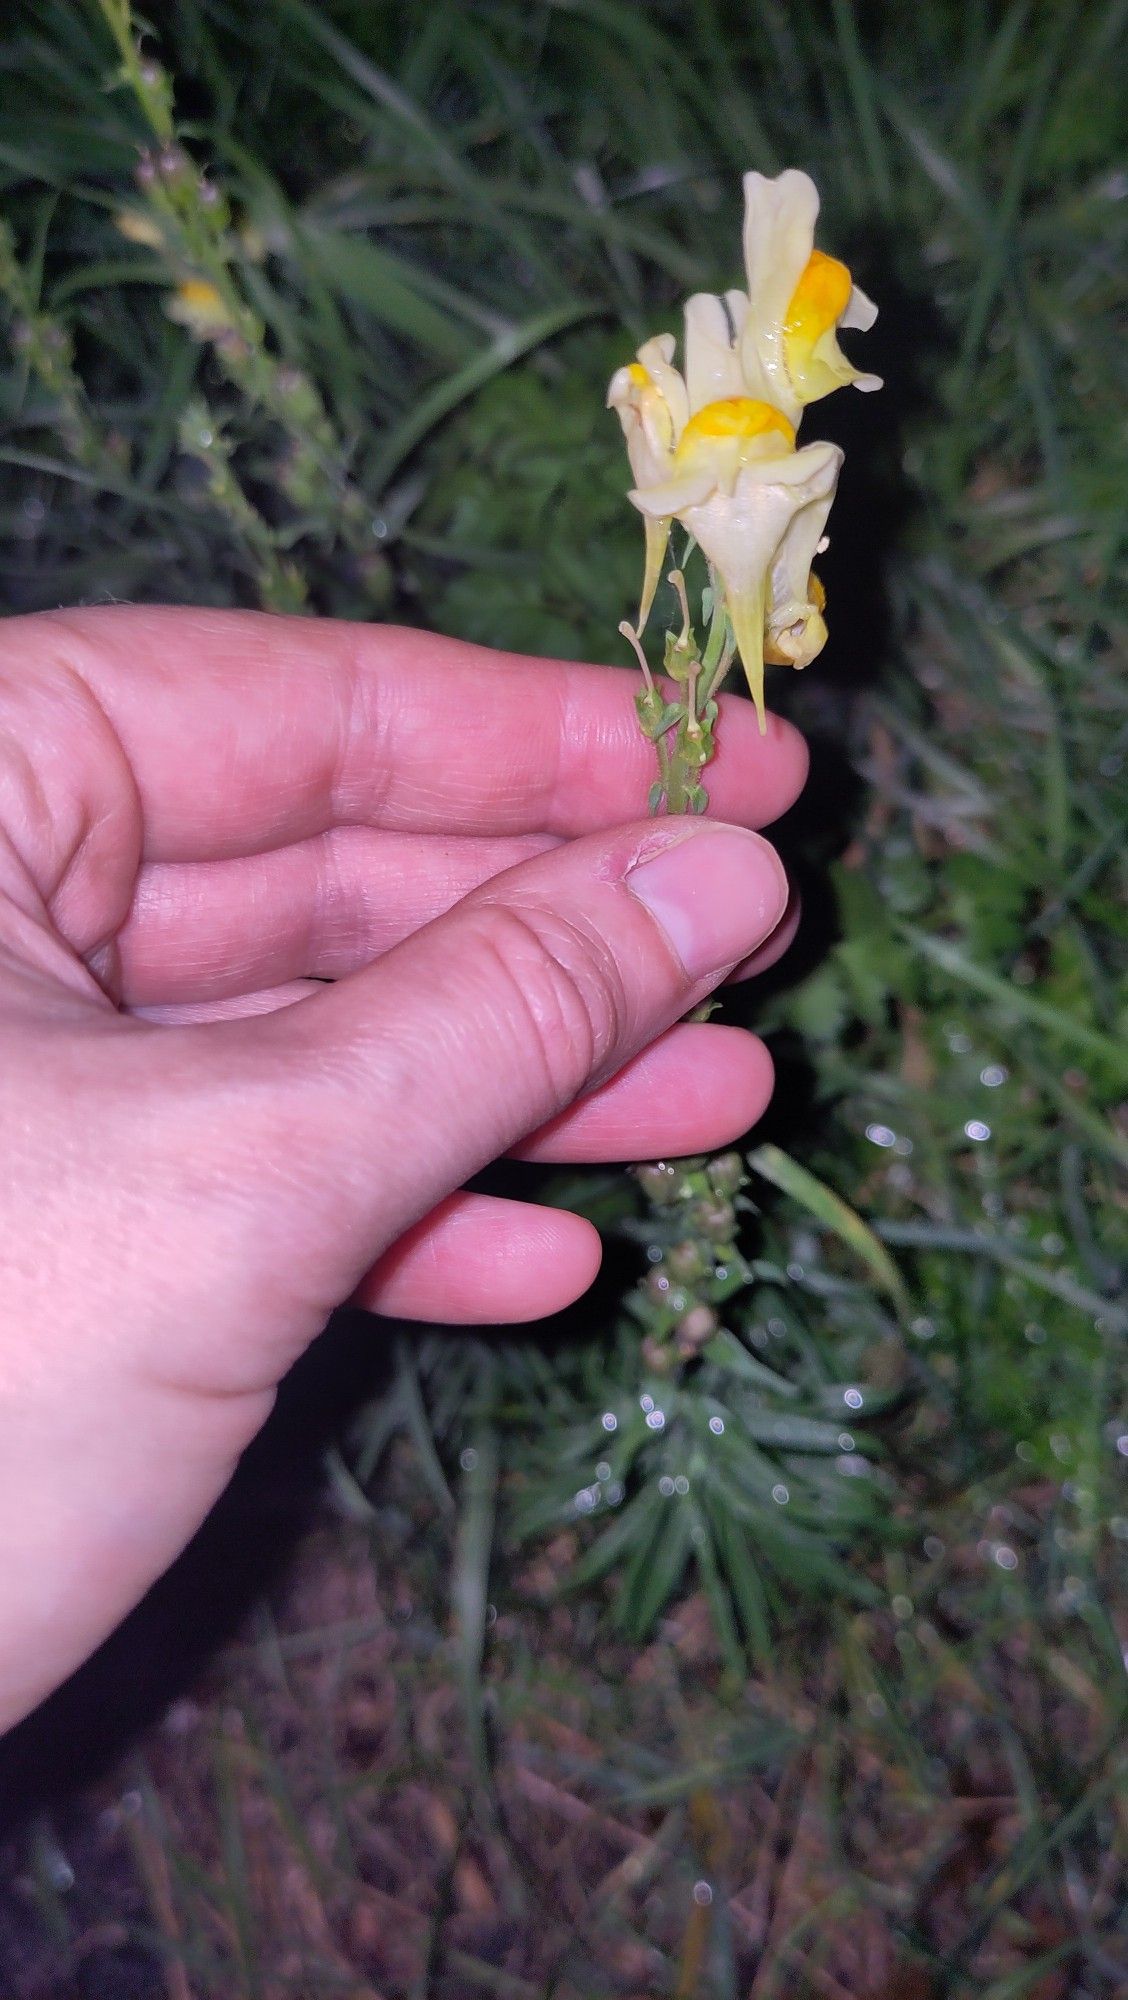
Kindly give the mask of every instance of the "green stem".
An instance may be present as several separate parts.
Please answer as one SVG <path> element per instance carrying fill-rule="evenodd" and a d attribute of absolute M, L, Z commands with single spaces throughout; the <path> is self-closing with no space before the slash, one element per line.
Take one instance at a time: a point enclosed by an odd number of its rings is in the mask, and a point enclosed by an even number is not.
<path fill-rule="evenodd" d="M 663 1165 L 641 1165 L 637 1171 L 651 1207 L 651 1254 L 659 1255 L 636 1290 L 633 1312 L 645 1328 L 641 1359 L 660 1373 L 681 1373 L 719 1326 L 714 1305 L 746 1280 L 747 1270 L 739 1253 L 735 1198 L 746 1178 L 739 1155 L 732 1154 Z M 714 576 L 711 624 L 704 652 L 700 652 L 690 624 L 681 571 L 671 575 L 682 601 L 684 625 L 680 635 L 667 634 L 665 670 L 678 689 L 684 713 L 674 727 L 653 735 L 660 776 L 652 794 L 654 812 L 700 812 L 707 802 L 701 780 L 704 767 L 715 753 L 713 696 L 731 662 L 730 630 L 723 595 Z M 653 684 L 636 633 L 626 623 L 619 628 L 635 647 L 648 691 Z M 647 734 L 648 702 L 640 698 L 640 717 Z"/>
<path fill-rule="evenodd" d="M 714 699 L 729 672 L 734 656 L 727 613 L 722 603 L 715 613 L 702 668 L 702 691 L 701 708 L 703 714 L 710 701 Z"/>
<path fill-rule="evenodd" d="M 727 669 L 728 661 L 723 663 L 728 622 L 723 592 L 717 583 L 714 573 L 710 567 L 710 576 L 713 595 L 713 605 L 710 629 L 702 663 L 702 670 L 707 700 L 715 690 L 716 682 Z"/>
<path fill-rule="evenodd" d="M 691 773 L 687 770 L 684 757 L 678 754 L 680 746 L 676 744 L 673 755 L 667 757 L 666 769 L 663 774 L 667 809 L 672 814 L 686 813 L 689 809 L 689 791 L 696 786 L 698 774 L 697 767 Z"/>

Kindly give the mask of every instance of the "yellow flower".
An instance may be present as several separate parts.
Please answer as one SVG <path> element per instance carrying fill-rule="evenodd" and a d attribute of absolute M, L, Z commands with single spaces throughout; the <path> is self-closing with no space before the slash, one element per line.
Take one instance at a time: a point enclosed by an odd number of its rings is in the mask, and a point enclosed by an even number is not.
<path fill-rule="evenodd" d="M 643 344 L 634 363 L 615 372 L 607 399 L 621 420 L 635 485 L 629 497 L 645 518 L 646 560 L 639 618 L 640 632 L 650 611 L 675 517 L 703 548 L 723 588 L 734 632 L 762 729 L 764 660 L 806 666 L 826 640 L 822 588 L 810 565 L 821 546 L 842 460 L 840 449 L 826 442 L 796 448 L 796 429 L 806 404 L 849 382 L 864 390 L 880 387 L 879 379 L 855 371 L 836 343 L 839 326 L 872 326 L 877 310 L 853 284 L 846 266 L 812 247 L 818 195 L 808 176 L 790 169 L 773 181 L 753 172 L 745 176 L 744 252 L 748 290 L 692 296 L 685 307 L 684 376 L 674 365 L 675 337 L 664 333 Z"/>
<path fill-rule="evenodd" d="M 744 177 L 745 215 L 743 247 L 748 287 L 746 317 L 735 329 L 748 381 L 763 380 L 765 394 L 798 423 L 804 406 L 849 383 L 864 391 L 880 388 L 880 378 L 855 370 L 837 344 L 838 328 L 869 330 L 878 315 L 875 305 L 853 284 L 847 266 L 813 247 L 819 204 L 817 189 L 806 174 L 790 169 L 772 180 L 752 171 Z M 744 298 L 740 293 L 728 295 L 730 302 Z"/>
<path fill-rule="evenodd" d="M 171 319 L 184 326 L 198 339 L 211 339 L 231 328 L 233 323 L 230 312 L 217 287 L 209 281 L 193 278 L 181 282 L 166 303 L 166 312 Z"/>
<path fill-rule="evenodd" d="M 159 249 L 163 247 L 164 241 L 163 234 L 155 219 L 141 210 L 127 208 L 115 213 L 114 224 L 120 234 L 131 242 L 148 248 Z"/>

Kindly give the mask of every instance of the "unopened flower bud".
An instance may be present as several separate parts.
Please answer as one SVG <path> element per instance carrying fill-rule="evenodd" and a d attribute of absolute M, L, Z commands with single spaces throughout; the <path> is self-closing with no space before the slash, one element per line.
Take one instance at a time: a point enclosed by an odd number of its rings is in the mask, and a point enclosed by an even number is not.
<path fill-rule="evenodd" d="M 640 1346 L 641 1357 L 648 1368 L 658 1374 L 667 1374 L 671 1372 L 676 1358 L 670 1344 L 661 1342 L 654 1335 L 647 1335 Z"/>
<path fill-rule="evenodd" d="M 709 1305 L 699 1304 L 688 1311 L 677 1324 L 675 1334 L 679 1351 L 686 1359 L 696 1355 L 718 1330 L 719 1324 L 718 1316 Z"/>
<path fill-rule="evenodd" d="M 710 1184 L 715 1194 L 726 1197 L 734 1195 L 746 1182 L 747 1178 L 740 1153 L 733 1151 L 718 1156 L 710 1162 L 707 1171 Z"/>
<path fill-rule="evenodd" d="M 676 1199 L 680 1182 L 680 1175 L 674 1166 L 666 1162 L 656 1162 L 639 1166 L 636 1170 L 640 1185 L 651 1201 L 658 1205 L 668 1205 Z"/>
<path fill-rule="evenodd" d="M 726 1243 L 731 1240 L 735 1228 L 736 1216 L 732 1203 L 724 1198 L 706 1199 L 695 1202 L 690 1212 L 690 1219 L 694 1228 L 712 1242 Z"/>
<path fill-rule="evenodd" d="M 657 734 L 663 721 L 666 705 L 662 692 L 658 687 L 650 686 L 635 696 L 635 703 L 640 722 L 644 732 L 652 737 Z"/>
<path fill-rule="evenodd" d="M 657 1265 L 649 1271 L 642 1283 L 642 1289 L 649 1302 L 658 1306 L 665 1306 L 669 1304 L 672 1287 L 669 1272 L 661 1265 Z"/>
<path fill-rule="evenodd" d="M 673 1245 L 666 1253 L 665 1262 L 672 1277 L 683 1283 L 688 1284 L 705 1275 L 709 1265 L 700 1245 L 690 1238 Z"/>

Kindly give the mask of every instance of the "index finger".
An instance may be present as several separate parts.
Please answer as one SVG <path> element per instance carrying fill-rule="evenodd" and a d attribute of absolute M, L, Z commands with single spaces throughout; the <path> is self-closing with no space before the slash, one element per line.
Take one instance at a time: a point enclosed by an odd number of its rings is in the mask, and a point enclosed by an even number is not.
<path fill-rule="evenodd" d="M 21 627 L 20 672 L 61 669 L 71 697 L 60 704 L 60 731 L 74 712 L 74 676 L 94 694 L 127 758 L 144 812 L 144 853 L 149 860 L 185 861 L 257 853 L 348 823 L 427 833 L 482 835 L 543 832 L 570 837 L 627 820 L 643 812 L 654 769 L 652 746 L 639 733 L 632 699 L 640 683 L 634 672 L 510 655 L 413 630 L 247 612 L 161 607 L 106 607 L 41 614 L 7 624 Z M 727 700 L 707 783 L 715 815 L 753 828 L 769 823 L 796 799 L 808 759 L 799 733 L 775 717 L 761 738 L 750 704 Z"/>

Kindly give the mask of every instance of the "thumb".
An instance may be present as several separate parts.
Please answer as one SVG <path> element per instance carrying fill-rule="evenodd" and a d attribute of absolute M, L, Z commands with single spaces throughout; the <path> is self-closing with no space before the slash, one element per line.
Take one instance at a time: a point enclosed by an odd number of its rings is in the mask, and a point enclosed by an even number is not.
<path fill-rule="evenodd" d="M 283 1196 L 300 1195 L 289 1227 L 299 1229 L 310 1308 L 323 1313 L 350 1293 L 377 1256 L 448 1193 L 617 1069 L 700 1000 L 771 933 L 784 914 L 788 883 L 774 849 L 752 832 L 700 820 L 635 824 L 573 841 L 500 874 L 368 968 L 301 1004 L 257 1021 L 223 1023 L 218 1032 L 244 1038 L 279 1077 L 286 1143 Z M 251 1135 L 259 1173 L 270 1170 L 271 1142 Z"/>

